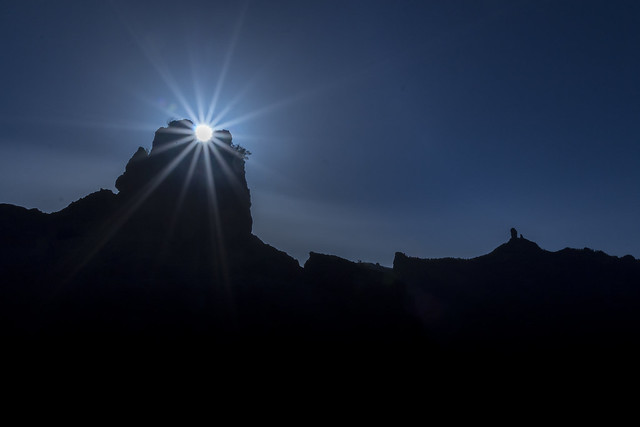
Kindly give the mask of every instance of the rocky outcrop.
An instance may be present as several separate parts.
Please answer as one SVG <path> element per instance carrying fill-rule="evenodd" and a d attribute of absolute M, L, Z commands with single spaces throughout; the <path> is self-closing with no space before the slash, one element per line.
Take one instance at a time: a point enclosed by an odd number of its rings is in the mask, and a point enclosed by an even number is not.
<path fill-rule="evenodd" d="M 169 224 L 190 235 L 197 229 L 204 235 L 208 233 L 218 240 L 227 242 L 237 239 L 246 240 L 251 234 L 252 226 L 250 194 L 245 176 L 244 150 L 232 144 L 231 134 L 227 131 L 215 131 L 213 141 L 201 144 L 193 139 L 193 123 L 187 120 L 171 121 L 167 127 L 156 131 L 151 151 L 147 153 L 141 146 L 129 161 L 123 174 L 116 180 L 120 198 L 135 207 L 135 215 L 148 227 L 165 227 Z"/>
<path fill-rule="evenodd" d="M 513 237 L 487 255 L 471 259 L 418 259 L 397 252 L 394 262 L 394 273 L 402 279 L 413 304 L 413 311 L 421 317 L 424 326 L 442 345 L 469 350 L 490 349 L 512 350 L 551 348 L 571 348 L 576 347 L 601 349 L 612 346 L 630 345 L 640 326 L 640 315 L 636 312 L 640 299 L 640 262 L 629 256 L 618 258 L 588 249 L 581 250 L 567 249 L 556 252 L 545 251 L 528 239 Z"/>
<path fill-rule="evenodd" d="M 0 327 L 0 333 L 39 336 L 90 334 L 100 336 L 105 334 L 157 336 L 199 334 L 230 337 L 239 332 L 256 334 L 275 329 L 274 324 L 297 324 L 281 320 L 296 310 L 293 303 L 302 270 L 295 259 L 263 242 L 251 233 L 250 195 L 244 169 L 246 150 L 234 145 L 229 131 L 216 131 L 213 141 L 205 144 L 194 141 L 191 121 L 174 121 L 157 131 L 150 152 L 139 147 L 116 182 L 119 194 L 101 190 L 71 204 L 62 211 L 49 214 L 8 205 L 0 206 L 0 222 L 3 232 L 0 243 L 0 273 L 3 277 L 0 304 L 0 310 L 7 319 Z M 285 334 L 290 328 L 280 327 L 277 332 Z"/>
<path fill-rule="evenodd" d="M 252 231 L 250 192 L 245 177 L 246 150 L 233 144 L 229 131 L 215 131 L 213 143 L 195 142 L 191 121 L 174 121 L 156 132 L 151 150 L 137 149 L 116 183 L 118 194 L 103 189 L 76 201 L 60 212 L 49 214 L 10 205 L 0 205 L 0 337 L 29 340 L 70 338 L 73 342 L 152 339 L 161 341 L 196 338 L 211 345 L 252 343 L 298 345 L 304 341 L 347 344 L 360 342 L 406 344 L 428 349 L 501 350 L 579 346 L 607 348 L 633 343 L 640 327 L 640 262 L 629 255 L 619 259 L 591 249 L 548 252 L 511 229 L 511 238 L 490 253 L 473 259 L 418 259 L 397 252 L 392 269 L 361 262 L 355 263 L 335 256 L 312 253 L 302 269 L 293 258 L 261 241 Z"/>

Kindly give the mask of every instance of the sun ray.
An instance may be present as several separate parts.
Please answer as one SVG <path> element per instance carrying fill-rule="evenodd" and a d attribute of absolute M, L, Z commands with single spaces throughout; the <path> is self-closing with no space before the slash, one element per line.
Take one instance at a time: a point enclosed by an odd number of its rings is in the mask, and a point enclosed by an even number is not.
<path fill-rule="evenodd" d="M 194 149 L 192 158 L 186 175 L 173 211 L 167 230 L 165 242 L 165 250 L 168 250 L 168 244 L 175 228 L 176 223 L 182 209 L 187 190 L 191 181 L 199 158 L 203 150 L 201 144 L 196 144 L 196 148 Z"/>
<path fill-rule="evenodd" d="M 181 188 L 178 199 L 176 205 L 176 212 L 178 212 L 182 207 L 186 193 L 188 187 L 191 181 L 199 158 L 203 150 L 201 144 L 197 144 L 189 167 L 182 187 Z"/>
<path fill-rule="evenodd" d="M 189 144 L 166 166 L 139 191 L 136 195 L 132 197 L 128 204 L 118 211 L 107 223 L 100 234 L 101 238 L 84 251 L 83 259 L 73 267 L 66 280 L 67 281 L 71 280 L 104 246 L 117 232 L 153 192 L 169 175 L 188 154 L 193 149 L 198 145 L 194 144 Z"/>
<path fill-rule="evenodd" d="M 218 101 L 231 61 L 244 19 L 248 4 L 246 2 L 243 9 L 241 12 L 235 27 L 229 47 L 226 54 L 221 72 L 217 82 L 215 90 L 204 121 L 208 123 L 211 122 Z"/>
<path fill-rule="evenodd" d="M 233 300 L 230 287 L 229 276 L 227 261 L 227 257 L 217 197 L 215 185 L 215 180 L 210 155 L 204 151 L 204 159 L 208 200 L 208 204 L 210 211 L 209 217 L 212 222 L 210 229 L 212 243 L 215 245 L 217 250 L 214 252 L 217 259 L 212 260 L 214 265 L 219 265 L 221 277 L 229 299 L 230 308 L 233 308 Z"/>
<path fill-rule="evenodd" d="M 174 95 L 185 111 L 194 121 L 197 117 L 179 88 L 167 66 L 163 64 L 162 60 L 158 55 L 154 54 L 152 50 L 142 39 L 134 29 L 134 25 L 130 22 L 128 17 L 119 10 L 117 11 L 123 24 L 127 29 L 138 47 L 164 82 Z"/>
<path fill-rule="evenodd" d="M 220 148 L 236 156 L 240 157 L 240 154 L 234 148 L 223 142 L 218 138 L 214 136 L 211 141 L 215 146 L 215 147 Z"/>
<path fill-rule="evenodd" d="M 214 221 L 214 228 L 212 231 L 217 234 L 218 243 L 221 243 L 222 239 L 222 227 L 220 221 L 220 217 L 218 209 L 217 198 L 215 187 L 215 181 L 210 157 L 205 151 L 203 154 L 205 167 L 206 181 L 208 200 L 207 199 L 211 215 Z"/>
<path fill-rule="evenodd" d="M 159 65 L 156 65 L 156 69 L 161 75 L 166 84 L 176 97 L 188 115 L 194 121 L 197 117 L 195 113 L 192 109 L 176 83 L 173 78 L 168 69 L 163 70 Z"/>
<path fill-rule="evenodd" d="M 192 47 L 189 51 L 190 67 L 194 93 L 196 104 L 197 116 L 193 117 L 199 122 L 203 122 L 205 117 L 204 116 L 204 105 L 202 95 L 202 90 L 199 79 L 196 73 L 195 55 Z"/>
<path fill-rule="evenodd" d="M 186 135 L 193 135 L 193 129 L 191 129 L 191 125 L 190 124 L 188 128 L 184 127 L 180 128 L 171 126 L 169 127 L 164 127 L 159 129 L 159 132 Z"/>
<path fill-rule="evenodd" d="M 208 144 L 207 147 L 216 159 L 218 164 L 222 169 L 223 172 L 229 180 L 230 183 L 234 191 L 240 196 L 242 196 L 242 187 L 240 183 L 237 179 L 235 175 L 225 160 L 220 154 L 217 150 L 217 146 L 212 144 Z"/>
<path fill-rule="evenodd" d="M 286 107 L 311 95 L 315 94 L 316 90 L 308 90 L 273 103 L 250 112 L 231 120 L 222 123 L 216 124 L 217 127 L 222 128 L 228 128 L 240 124 L 249 120 L 272 112 L 279 109 Z"/>
<path fill-rule="evenodd" d="M 177 147 L 186 143 L 193 142 L 194 138 L 192 133 L 185 136 L 168 144 L 159 147 L 155 147 L 151 152 L 150 155 L 154 156 L 162 153 L 166 151 Z"/>
<path fill-rule="evenodd" d="M 195 148 L 196 144 L 188 144 L 183 150 L 148 183 L 137 198 L 135 207 L 137 207 L 148 198 L 155 189 L 161 184 L 186 156 L 189 152 Z"/>
<path fill-rule="evenodd" d="M 245 85 L 242 90 L 240 90 L 221 112 L 216 115 L 217 116 L 210 121 L 214 126 L 238 103 L 254 85 L 257 80 L 255 77 Z"/>

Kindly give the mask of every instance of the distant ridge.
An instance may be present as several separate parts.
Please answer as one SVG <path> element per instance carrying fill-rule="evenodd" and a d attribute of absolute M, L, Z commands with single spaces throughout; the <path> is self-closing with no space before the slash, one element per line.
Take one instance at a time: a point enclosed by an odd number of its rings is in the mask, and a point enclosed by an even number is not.
<path fill-rule="evenodd" d="M 569 348 L 586 345 L 595 348 L 617 346 L 631 347 L 639 331 L 640 319 L 637 309 L 640 298 L 640 262 L 630 256 L 619 258 L 589 249 L 578 250 L 569 248 L 554 252 L 543 250 L 535 243 L 526 239 L 513 237 L 490 253 L 473 259 L 417 259 L 396 252 L 394 271 L 408 288 L 414 305 L 413 311 L 422 316 L 423 322 L 442 345 L 470 349 L 497 349 L 518 350 L 542 348 Z"/>

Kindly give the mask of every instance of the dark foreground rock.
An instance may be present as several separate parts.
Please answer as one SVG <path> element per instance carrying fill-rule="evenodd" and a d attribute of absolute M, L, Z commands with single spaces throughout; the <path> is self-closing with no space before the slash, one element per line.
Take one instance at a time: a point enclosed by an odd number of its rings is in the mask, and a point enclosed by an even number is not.
<path fill-rule="evenodd" d="M 406 344 L 433 352 L 443 350 L 519 350 L 584 346 L 607 348 L 635 344 L 640 326 L 640 262 L 631 257 L 618 258 L 586 249 L 548 252 L 511 231 L 511 240 L 489 254 L 473 259 L 419 259 L 396 254 L 393 269 L 312 253 L 303 268 L 291 257 L 265 243 L 252 234 L 251 201 L 245 174 L 246 150 L 233 144 L 228 131 L 216 131 L 214 141 L 206 144 L 194 142 L 191 121 L 175 121 L 157 131 L 150 153 L 140 147 L 116 182 L 119 194 L 103 189 L 74 202 L 60 212 L 49 214 L 10 205 L 0 205 L 0 334 L 3 339 L 36 342 L 67 339 L 76 344 L 90 342 L 151 340 L 158 342 L 189 340 L 207 343 L 261 343 L 295 345 L 310 343 L 374 344 L 384 351 Z"/>
<path fill-rule="evenodd" d="M 212 341 L 281 340 L 292 342 L 371 340 L 416 340 L 422 332 L 405 307 L 400 285 L 385 278 L 385 288 L 377 288 L 378 275 L 365 276 L 358 293 L 347 287 L 349 279 L 338 277 L 331 262 L 305 272 L 295 259 L 267 244 L 251 233 L 250 195 L 245 176 L 245 150 L 234 145 L 227 131 L 216 132 L 213 143 L 204 144 L 193 141 L 190 121 L 176 121 L 157 131 L 150 153 L 140 147 L 116 182 L 119 194 L 102 189 L 51 215 L 10 205 L 0 205 L 0 270 L 2 285 L 0 290 L 1 334 L 6 337 L 33 339 L 62 338 L 96 340 L 129 338 L 168 339 L 204 339 Z M 358 265 L 336 258 L 335 264 L 349 263 L 357 273 Z"/>
<path fill-rule="evenodd" d="M 472 259 L 417 259 L 396 252 L 394 271 L 403 281 L 413 305 L 412 311 L 420 316 L 431 337 L 438 341 L 439 346 L 464 350 L 502 350 L 513 351 L 543 349 L 610 349 L 633 346 L 640 333 L 640 314 L 637 309 L 640 298 L 640 262 L 629 256 L 621 258 L 609 256 L 600 251 L 568 249 L 554 252 L 544 251 L 535 243 L 525 239 L 513 238 L 489 254 Z"/>

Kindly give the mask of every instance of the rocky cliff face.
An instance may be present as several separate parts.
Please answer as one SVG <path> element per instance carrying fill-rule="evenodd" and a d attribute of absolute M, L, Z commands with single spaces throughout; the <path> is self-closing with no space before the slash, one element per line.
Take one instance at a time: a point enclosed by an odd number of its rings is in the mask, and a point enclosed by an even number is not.
<path fill-rule="evenodd" d="M 303 270 L 292 257 L 266 244 L 251 233 L 250 195 L 244 172 L 246 152 L 233 144 L 229 131 L 218 131 L 214 144 L 195 142 L 191 121 L 173 121 L 156 132 L 151 151 L 137 150 L 116 182 L 119 194 L 104 189 L 89 195 L 52 214 L 10 205 L 0 205 L 0 337 L 17 339 L 68 338 L 74 342 L 151 338 L 159 341 L 194 338 L 213 345 L 223 342 L 298 344 L 305 341 L 332 343 L 405 343 L 427 349 L 503 350 L 579 346 L 606 348 L 634 343 L 640 328 L 640 262 L 629 256 L 618 259 L 590 249 L 547 252 L 512 229 L 510 240 L 486 255 L 472 259 L 419 259 L 396 253 L 393 269 L 312 253 Z"/>
<path fill-rule="evenodd" d="M 237 332 L 270 330 L 287 313 L 295 311 L 288 291 L 302 274 L 297 261 L 263 242 L 251 233 L 250 195 L 245 176 L 245 150 L 233 145 L 230 132 L 217 130 L 212 143 L 195 142 L 191 121 L 173 121 L 156 132 L 151 151 L 137 150 L 116 182 L 119 194 L 101 190 L 73 203 L 60 212 L 49 214 L 8 205 L 0 205 L 0 216 L 3 234 L 0 243 L 0 273 L 3 277 L 0 299 L 0 310 L 8 320 L 0 326 L 0 332 L 41 336 L 82 333 L 157 336 L 195 333 L 216 336 L 230 336 Z"/>
<path fill-rule="evenodd" d="M 140 147 L 127 164 L 125 172 L 116 181 L 119 197 L 125 202 L 135 207 L 134 213 L 147 227 L 158 227 L 158 231 L 169 226 L 176 227 L 177 235 L 195 239 L 195 233 L 201 233 L 201 239 L 216 239 L 219 244 L 233 244 L 235 240 L 245 240 L 250 237 L 252 226 L 250 194 L 245 176 L 245 161 L 242 149 L 233 145 L 231 134 L 227 131 L 215 131 L 212 141 L 204 143 L 198 142 L 193 138 L 193 123 L 187 120 L 169 122 L 168 127 L 159 129 L 155 135 L 150 153 Z"/>

